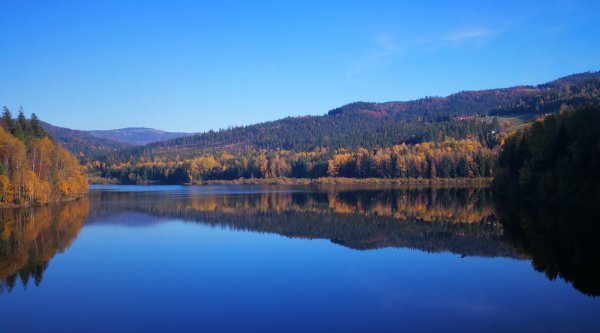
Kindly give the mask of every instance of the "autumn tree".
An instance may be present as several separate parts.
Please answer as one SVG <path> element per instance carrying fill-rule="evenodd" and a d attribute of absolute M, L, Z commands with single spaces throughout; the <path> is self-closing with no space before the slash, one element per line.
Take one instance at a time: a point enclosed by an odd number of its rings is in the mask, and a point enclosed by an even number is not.
<path fill-rule="evenodd" d="M 0 206 L 39 204 L 82 196 L 87 190 L 87 180 L 82 168 L 76 159 L 62 147 L 52 142 L 39 127 L 39 121 L 36 117 L 32 117 L 33 123 L 25 117 L 21 110 L 18 118 L 14 125 L 14 134 L 7 132 L 4 127 L 0 127 Z"/>

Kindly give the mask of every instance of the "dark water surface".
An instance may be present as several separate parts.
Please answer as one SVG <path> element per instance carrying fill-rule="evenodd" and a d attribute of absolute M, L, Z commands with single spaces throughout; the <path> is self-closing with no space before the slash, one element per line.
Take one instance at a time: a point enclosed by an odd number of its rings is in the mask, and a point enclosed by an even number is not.
<path fill-rule="evenodd" d="M 599 251 L 595 231 L 566 231 L 560 220 L 552 220 L 543 232 L 533 232 L 537 217 L 493 206 L 489 189 L 428 189 L 322 188 L 283 186 L 217 186 L 195 187 L 163 186 L 95 186 L 87 199 L 56 206 L 0 211 L 0 332 L 394 332 L 398 331 L 513 332 L 600 332 Z"/>

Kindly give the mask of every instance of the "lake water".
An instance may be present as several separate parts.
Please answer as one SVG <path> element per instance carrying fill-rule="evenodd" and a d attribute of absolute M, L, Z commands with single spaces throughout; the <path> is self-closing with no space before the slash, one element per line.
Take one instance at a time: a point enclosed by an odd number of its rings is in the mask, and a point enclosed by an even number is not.
<path fill-rule="evenodd" d="M 60 205 L 0 212 L 0 332 L 396 332 L 442 332 L 600 332 L 599 259 L 596 235 L 568 235 L 569 239 L 561 242 L 563 232 L 543 231 L 543 237 L 532 236 L 530 215 L 495 209 L 489 190 L 481 188 L 399 189 L 274 186 L 94 186 L 88 198 Z"/>

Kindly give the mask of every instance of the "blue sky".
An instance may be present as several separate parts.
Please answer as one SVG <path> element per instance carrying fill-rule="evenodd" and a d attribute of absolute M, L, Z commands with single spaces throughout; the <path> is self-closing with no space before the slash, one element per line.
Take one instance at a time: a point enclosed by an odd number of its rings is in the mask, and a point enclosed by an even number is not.
<path fill-rule="evenodd" d="M 572 73 L 600 69 L 600 26 L 596 17 L 600 10 L 600 1 L 417 1 L 257 1 L 72 1 L 7 1 L 0 1 L 0 103 L 16 111 L 19 105 L 56 125 L 79 129 L 106 129 L 137 126 L 192 132 L 248 124 L 290 116 L 324 113 L 335 107 L 358 100 L 380 102 L 449 94 L 457 91 L 542 83 Z"/>

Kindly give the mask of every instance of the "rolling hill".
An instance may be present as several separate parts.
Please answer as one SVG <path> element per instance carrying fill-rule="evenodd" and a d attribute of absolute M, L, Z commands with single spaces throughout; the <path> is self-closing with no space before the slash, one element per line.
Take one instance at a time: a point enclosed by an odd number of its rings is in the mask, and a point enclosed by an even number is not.
<path fill-rule="evenodd" d="M 353 149 L 358 147 L 371 148 L 390 146 L 396 144 L 443 140 L 446 136 L 458 139 L 476 136 L 481 141 L 490 144 L 485 136 L 498 129 L 489 116 L 533 118 L 559 110 L 563 104 L 573 106 L 600 103 L 600 72 L 588 72 L 568 76 L 546 83 L 534 86 L 519 86 L 507 88 L 460 92 L 444 97 L 428 97 L 412 101 L 376 103 L 370 102 L 355 102 L 332 110 L 321 116 L 290 117 L 274 121 L 216 131 L 212 131 L 148 144 L 144 146 L 126 147 L 104 156 L 105 160 L 129 160 L 134 156 L 172 158 L 177 157 L 186 158 L 207 152 L 221 151 L 242 152 L 251 149 L 309 151 L 323 147 L 332 149 L 343 148 Z"/>

